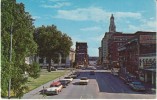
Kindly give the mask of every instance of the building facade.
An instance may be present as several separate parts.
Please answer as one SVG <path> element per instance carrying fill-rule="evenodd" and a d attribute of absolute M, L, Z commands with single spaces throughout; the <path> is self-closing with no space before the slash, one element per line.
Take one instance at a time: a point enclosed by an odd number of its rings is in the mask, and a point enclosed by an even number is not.
<path fill-rule="evenodd" d="M 99 47 L 98 49 L 99 53 L 98 64 L 99 65 L 103 64 L 102 63 L 102 47 Z"/>
<path fill-rule="evenodd" d="M 88 50 L 87 52 L 88 48 L 87 50 L 88 47 L 86 42 L 76 42 L 76 49 L 75 60 L 79 66 L 80 65 L 88 66 Z"/>
<path fill-rule="evenodd" d="M 108 42 L 113 34 L 117 33 L 116 30 L 116 26 L 114 20 L 114 18 L 113 13 L 110 18 L 109 32 L 106 32 L 101 42 L 102 52 L 102 65 L 105 66 L 105 63 L 108 62 L 108 58 L 107 60 L 109 53 L 108 46 Z"/>
<path fill-rule="evenodd" d="M 68 67 L 72 66 L 72 65 L 75 61 L 75 50 L 71 48 L 69 52 L 69 54 L 66 58 L 66 66 Z"/>
<path fill-rule="evenodd" d="M 126 43 L 118 48 L 119 54 L 119 62 L 122 68 L 125 69 L 125 72 L 128 72 L 140 78 L 141 81 L 149 82 L 153 84 L 155 84 L 156 80 L 156 76 L 155 78 L 156 72 L 156 58 L 155 60 L 156 54 L 156 33 L 154 32 L 145 32 L 139 31 L 135 33 L 135 36 L 127 41 L 126 42 Z"/>
<path fill-rule="evenodd" d="M 133 37 L 134 35 L 135 34 L 130 34 L 118 32 L 116 32 L 116 33 L 112 35 L 108 42 L 109 57 L 110 62 L 112 67 L 119 67 L 119 62 L 118 64 L 119 60 L 118 47 L 119 47 L 125 44 L 127 40 Z"/>

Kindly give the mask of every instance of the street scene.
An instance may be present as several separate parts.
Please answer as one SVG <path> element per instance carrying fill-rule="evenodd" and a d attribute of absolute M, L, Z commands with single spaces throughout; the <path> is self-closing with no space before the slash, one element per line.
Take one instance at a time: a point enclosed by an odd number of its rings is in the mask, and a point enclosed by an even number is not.
<path fill-rule="evenodd" d="M 34 94 L 29 93 L 24 95 L 23 99 L 128 99 L 126 98 L 133 99 L 153 99 L 157 96 L 155 94 L 151 94 L 147 92 L 149 91 L 135 91 L 130 88 L 129 85 L 125 84 L 123 80 L 118 76 L 116 76 L 109 70 L 103 70 L 102 68 L 98 67 L 97 66 L 95 71 L 94 69 L 95 74 L 93 75 L 90 74 L 90 71 L 94 71 L 93 70 L 91 65 L 90 67 L 82 70 L 82 69 L 77 70 L 77 73 L 78 71 L 80 75 L 76 78 L 65 88 L 63 88 L 61 92 L 57 95 L 56 94 L 52 95 L 43 95 L 42 91 L 41 93 L 42 87 L 39 89 L 37 90 L 40 90 L 33 93 Z M 87 77 L 89 81 L 87 85 L 81 85 L 80 86 L 79 81 L 81 77 Z M 48 86 L 50 84 L 49 82 Z"/>
<path fill-rule="evenodd" d="M 156 99 L 156 40 L 157 24 L 156 15 L 156 0 L 2 0 L 1 3 L 1 69 L 1 98 L 4 99 Z"/>

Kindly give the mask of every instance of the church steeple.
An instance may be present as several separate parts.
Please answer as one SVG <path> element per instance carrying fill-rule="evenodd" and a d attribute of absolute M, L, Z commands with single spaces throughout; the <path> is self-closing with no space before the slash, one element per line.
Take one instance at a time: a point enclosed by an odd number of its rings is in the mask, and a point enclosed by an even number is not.
<path fill-rule="evenodd" d="M 110 21 L 109 32 L 116 32 L 116 27 L 114 22 L 114 18 L 113 13 L 110 18 Z"/>

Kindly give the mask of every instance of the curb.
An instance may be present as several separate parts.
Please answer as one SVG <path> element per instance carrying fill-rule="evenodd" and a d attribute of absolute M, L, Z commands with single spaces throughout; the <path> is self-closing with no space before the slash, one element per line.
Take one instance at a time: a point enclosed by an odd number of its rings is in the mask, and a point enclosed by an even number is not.
<path fill-rule="evenodd" d="M 42 96 L 45 97 L 43 96 L 41 91 L 45 88 L 49 87 L 49 86 L 52 82 L 57 81 L 65 77 L 66 76 L 70 75 L 72 73 L 70 69 L 67 73 L 67 74 L 64 75 L 59 77 L 44 84 L 34 89 L 23 95 L 24 96 L 20 99 L 29 99 L 36 96 Z M 75 72 L 75 71 L 76 70 L 72 71 Z M 40 94 L 42 95 L 39 95 Z"/>

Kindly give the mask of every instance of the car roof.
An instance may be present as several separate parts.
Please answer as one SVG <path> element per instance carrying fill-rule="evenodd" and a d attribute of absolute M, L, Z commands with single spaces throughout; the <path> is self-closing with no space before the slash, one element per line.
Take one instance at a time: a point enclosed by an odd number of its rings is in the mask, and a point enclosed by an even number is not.
<path fill-rule="evenodd" d="M 87 77 L 81 77 L 81 79 L 87 79 Z"/>
<path fill-rule="evenodd" d="M 61 84 L 58 80 L 57 82 L 54 82 L 50 85 L 53 86 L 60 85 Z"/>

